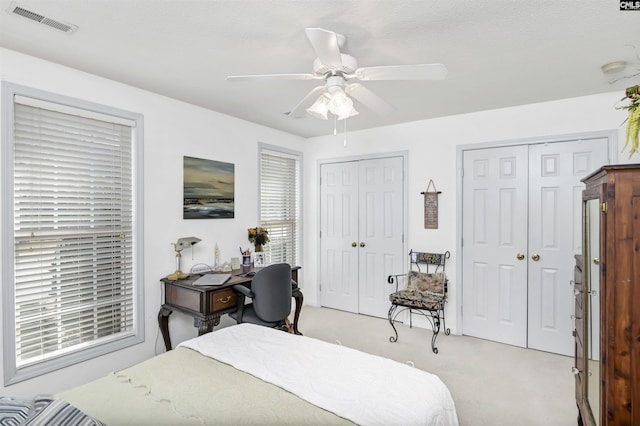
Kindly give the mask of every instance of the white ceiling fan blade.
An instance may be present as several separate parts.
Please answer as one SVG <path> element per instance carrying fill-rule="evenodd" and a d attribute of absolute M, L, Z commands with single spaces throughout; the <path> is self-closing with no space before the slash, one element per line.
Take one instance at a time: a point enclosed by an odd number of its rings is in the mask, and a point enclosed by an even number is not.
<path fill-rule="evenodd" d="M 440 80 L 446 78 L 448 71 L 446 67 L 442 64 L 418 64 L 414 65 L 380 66 L 358 68 L 355 73 L 356 78 L 363 81 L 374 80 Z"/>
<path fill-rule="evenodd" d="M 395 111 L 395 108 L 366 87 L 358 83 L 352 83 L 347 86 L 345 90 L 346 93 L 380 116 L 388 115 Z"/>
<path fill-rule="evenodd" d="M 342 67 L 342 61 L 340 51 L 338 36 L 335 32 L 330 31 L 319 28 L 306 28 L 305 32 L 315 51 L 318 57 L 323 64 L 328 67 L 334 69 Z"/>
<path fill-rule="evenodd" d="M 320 79 L 323 77 L 318 77 L 314 75 L 310 74 L 267 74 L 265 75 L 244 75 L 230 76 L 226 77 L 226 81 L 238 81 L 261 80 L 303 80 Z"/>
<path fill-rule="evenodd" d="M 291 117 L 300 118 L 306 114 L 306 109 L 310 107 L 318 98 L 326 88 L 324 85 L 313 88 L 290 112 L 286 113 Z"/>

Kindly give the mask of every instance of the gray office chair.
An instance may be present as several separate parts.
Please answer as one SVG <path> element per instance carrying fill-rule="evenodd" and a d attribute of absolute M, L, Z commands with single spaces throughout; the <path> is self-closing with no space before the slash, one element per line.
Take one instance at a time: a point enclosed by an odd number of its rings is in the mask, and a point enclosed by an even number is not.
<path fill-rule="evenodd" d="M 250 289 L 242 285 L 233 285 L 237 295 L 237 311 L 229 315 L 239 323 L 251 323 L 269 327 L 286 329 L 286 320 L 291 312 L 292 282 L 290 265 L 286 263 L 281 263 L 268 266 L 258 271 L 253 278 Z M 246 296 L 253 299 L 252 303 L 244 305 Z"/>

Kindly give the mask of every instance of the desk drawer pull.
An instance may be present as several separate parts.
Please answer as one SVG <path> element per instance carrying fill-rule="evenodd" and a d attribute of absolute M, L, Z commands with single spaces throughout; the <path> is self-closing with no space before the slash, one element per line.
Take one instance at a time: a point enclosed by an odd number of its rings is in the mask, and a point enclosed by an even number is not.
<path fill-rule="evenodd" d="M 228 303 L 231 299 L 231 295 L 228 295 L 227 297 L 223 299 L 221 298 L 216 299 L 216 301 L 217 301 L 224 304 Z"/>

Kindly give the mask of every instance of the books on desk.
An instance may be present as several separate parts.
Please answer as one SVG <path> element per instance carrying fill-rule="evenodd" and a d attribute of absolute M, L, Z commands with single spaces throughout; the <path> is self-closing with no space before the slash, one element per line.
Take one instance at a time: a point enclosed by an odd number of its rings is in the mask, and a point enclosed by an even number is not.
<path fill-rule="evenodd" d="M 203 286 L 223 285 L 231 276 L 231 274 L 225 274 L 215 273 L 213 274 L 205 274 L 192 283 L 194 284 L 192 285 Z"/>

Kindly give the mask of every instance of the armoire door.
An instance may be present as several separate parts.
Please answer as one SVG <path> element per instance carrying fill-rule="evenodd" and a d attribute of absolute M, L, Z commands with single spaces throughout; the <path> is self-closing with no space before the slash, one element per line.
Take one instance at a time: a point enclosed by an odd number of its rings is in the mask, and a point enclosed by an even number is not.
<path fill-rule="evenodd" d="M 321 304 L 328 307 L 385 318 L 389 308 L 388 296 L 393 289 L 387 282 L 387 276 L 402 271 L 406 257 L 403 246 L 404 210 L 403 157 L 391 157 L 325 164 L 321 165 L 321 192 L 320 278 Z"/>
<path fill-rule="evenodd" d="M 569 355 L 573 353 L 572 319 L 573 295 L 571 287 L 573 255 L 581 251 L 581 178 L 607 162 L 607 139 L 591 139 L 550 143 L 513 146 L 465 151 L 463 159 L 463 330 L 464 334 L 509 344 Z"/>

